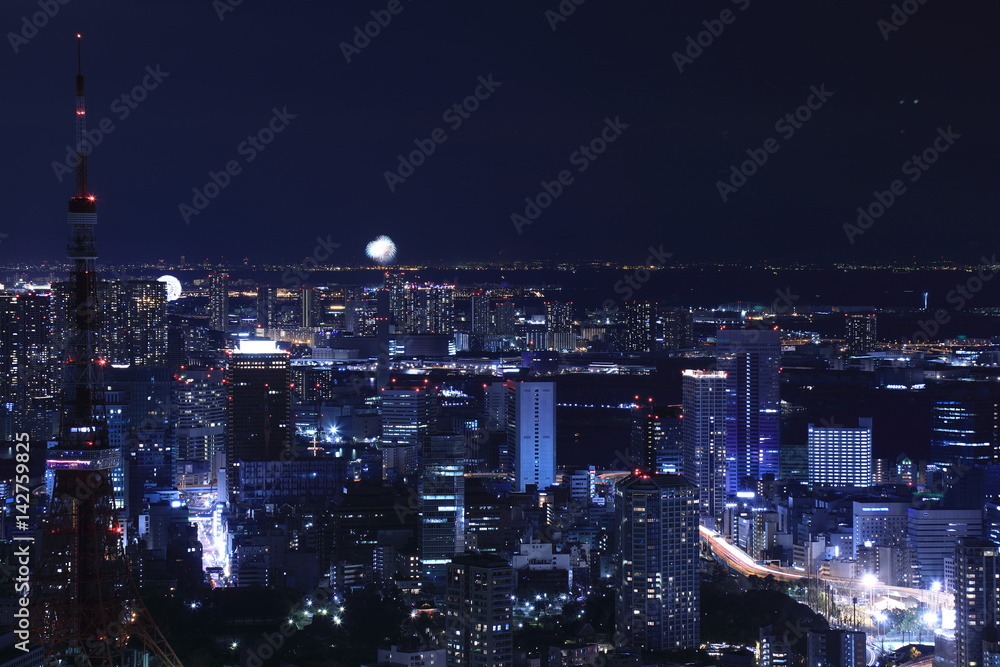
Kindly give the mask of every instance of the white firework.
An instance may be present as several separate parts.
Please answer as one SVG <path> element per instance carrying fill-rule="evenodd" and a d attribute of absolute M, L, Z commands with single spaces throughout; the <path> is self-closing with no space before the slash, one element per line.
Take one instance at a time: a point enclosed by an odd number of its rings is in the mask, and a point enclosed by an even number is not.
<path fill-rule="evenodd" d="M 385 235 L 381 235 L 376 238 L 367 244 L 366 249 L 367 256 L 379 264 L 384 265 L 391 263 L 394 259 L 396 255 L 396 246 L 392 239 Z"/>

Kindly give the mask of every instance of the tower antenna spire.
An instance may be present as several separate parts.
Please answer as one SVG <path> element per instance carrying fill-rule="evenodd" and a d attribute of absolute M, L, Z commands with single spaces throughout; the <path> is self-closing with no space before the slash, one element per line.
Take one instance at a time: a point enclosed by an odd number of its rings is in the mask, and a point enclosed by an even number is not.
<path fill-rule="evenodd" d="M 113 483 L 114 470 L 121 465 L 122 445 L 113 443 L 109 434 L 103 374 L 104 359 L 100 353 L 102 319 L 96 245 L 97 203 L 87 190 L 86 157 L 91 148 L 86 135 L 81 39 L 78 34 L 78 73 L 76 78 L 77 188 L 68 205 L 69 240 L 67 254 L 72 266 L 65 288 L 66 302 L 62 309 L 66 322 L 62 407 L 56 446 L 47 450 L 47 468 L 54 479 L 48 509 L 44 516 L 38 569 L 31 582 L 32 631 L 44 648 L 47 664 L 83 664 L 93 667 L 119 667 L 138 663 L 144 653 L 156 656 L 163 667 L 183 667 L 145 607 L 129 570 L 124 550 Z"/>
<path fill-rule="evenodd" d="M 89 146 L 86 139 L 86 116 L 84 78 L 82 68 L 82 35 L 78 33 L 77 38 L 78 72 L 76 78 L 76 151 L 77 155 L 76 176 L 76 197 L 83 198 L 88 197 L 87 168 L 87 157 Z"/>

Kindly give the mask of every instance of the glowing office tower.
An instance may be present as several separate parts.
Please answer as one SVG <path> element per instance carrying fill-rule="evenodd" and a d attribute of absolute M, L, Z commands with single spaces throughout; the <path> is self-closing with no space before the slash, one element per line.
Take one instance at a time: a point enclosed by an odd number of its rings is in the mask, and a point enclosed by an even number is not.
<path fill-rule="evenodd" d="M 754 489 L 756 481 L 768 474 L 779 475 L 779 428 L 780 414 L 779 391 L 780 333 L 777 329 L 720 329 L 717 334 L 717 370 L 726 372 L 726 425 L 727 493 L 734 496 L 738 490 Z"/>
<path fill-rule="evenodd" d="M 726 478 L 725 397 L 726 374 L 718 371 L 684 370 L 682 380 L 683 422 L 682 427 L 683 455 L 683 475 L 699 489 L 700 509 L 702 516 L 712 517 L 718 526 L 721 521 L 726 503 Z"/>
<path fill-rule="evenodd" d="M 429 437 L 423 453 L 420 498 L 421 558 L 424 575 L 433 580 L 443 580 L 449 563 L 454 556 L 465 552 L 465 467 L 462 461 L 466 448 L 464 435 L 440 434 Z"/>
<path fill-rule="evenodd" d="M 226 384 L 228 391 L 228 420 L 226 454 L 226 471 L 230 502 L 240 500 L 239 471 L 240 462 L 290 460 L 293 449 L 293 429 L 291 415 L 290 376 L 289 354 L 277 348 L 275 341 L 245 340 L 229 356 Z"/>
<path fill-rule="evenodd" d="M 508 382 L 507 386 L 508 392 L 508 434 L 509 450 L 513 457 L 514 487 L 519 492 L 525 492 L 527 484 L 533 484 L 542 490 L 555 483 L 556 467 L 556 387 L 554 382 Z"/>
<path fill-rule="evenodd" d="M 871 485 L 872 473 L 872 420 L 868 418 L 861 418 L 857 427 L 825 426 L 808 425 L 808 482 L 815 487 L 866 487 Z"/>

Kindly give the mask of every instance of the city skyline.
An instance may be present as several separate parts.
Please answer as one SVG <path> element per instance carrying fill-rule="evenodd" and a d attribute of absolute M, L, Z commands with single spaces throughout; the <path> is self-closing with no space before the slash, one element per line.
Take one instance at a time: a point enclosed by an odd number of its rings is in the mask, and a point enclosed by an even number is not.
<path fill-rule="evenodd" d="M 939 667 L 1000 665 L 1000 545 L 1000 297 L 990 283 L 1000 270 L 985 233 L 929 240 L 943 211 L 978 226 L 992 137 L 982 100 L 960 95 L 975 75 L 959 65 L 988 35 L 960 10 L 915 0 L 879 6 L 765 7 L 752 0 L 722 0 L 722 8 L 635 8 L 562 0 L 556 6 L 446 7 L 378 0 L 339 43 L 335 26 L 357 8 L 291 6 L 279 11 L 232 0 L 121 10 L 103 24 L 70 0 L 34 0 L 6 39 L 23 68 L 11 85 L 39 90 L 38 135 L 14 133 L 13 219 L 59 198 L 31 170 L 71 113 L 49 117 L 48 73 L 60 21 L 75 21 L 75 139 L 49 168 L 69 196 L 67 246 L 43 223 L 30 253 L 61 246 L 69 262 L 25 258 L 23 225 L 0 234 L 0 558 L 0 667 L 78 664 L 163 667 L 416 665 L 503 667 L 621 664 L 764 667 L 901 667 L 931 654 Z M 475 73 L 469 91 L 381 171 L 382 194 L 365 182 L 383 149 L 420 127 L 441 93 Z M 168 194 L 226 145 L 225 137 L 277 93 L 285 95 L 189 196 Z M 139 82 L 108 107 L 93 103 L 92 72 L 116 76 L 152 54 Z M 856 195 L 894 152 L 923 133 L 936 130 L 870 197 Z M 795 99 L 767 137 L 747 140 L 760 120 Z M 589 137 L 559 163 L 563 138 L 586 129 Z M 706 181 L 707 166 L 746 141 L 746 148 Z M 862 202 L 834 231 L 828 224 L 851 199 Z M 143 261 L 143 244 L 173 258 Z M 220 247 L 219 262 L 188 254 Z M 295 246 L 303 259 L 269 259 Z M 854 50 L 828 56 L 849 35 Z M 510 190 L 528 194 L 505 209 Z"/>

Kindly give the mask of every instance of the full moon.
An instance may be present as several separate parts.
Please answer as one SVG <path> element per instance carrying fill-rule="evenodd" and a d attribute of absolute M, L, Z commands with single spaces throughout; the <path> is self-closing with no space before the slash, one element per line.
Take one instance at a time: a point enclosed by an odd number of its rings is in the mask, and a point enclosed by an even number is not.
<path fill-rule="evenodd" d="M 174 301 L 181 297 L 182 287 L 180 282 L 176 277 L 169 275 L 165 275 L 158 278 L 157 280 L 166 284 L 167 296 L 167 301 Z"/>
<path fill-rule="evenodd" d="M 384 265 L 391 263 L 394 259 L 396 255 L 396 245 L 388 236 L 382 235 L 376 238 L 367 244 L 366 249 L 367 256 L 379 264 Z"/>

